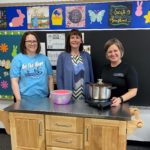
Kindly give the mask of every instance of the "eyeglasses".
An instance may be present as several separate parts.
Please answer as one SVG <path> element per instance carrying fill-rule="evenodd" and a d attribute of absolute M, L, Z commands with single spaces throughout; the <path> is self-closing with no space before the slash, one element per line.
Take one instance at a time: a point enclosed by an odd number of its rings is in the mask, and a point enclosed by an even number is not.
<path fill-rule="evenodd" d="M 37 41 L 25 41 L 26 43 L 30 44 L 34 43 L 32 44 L 37 44 Z"/>

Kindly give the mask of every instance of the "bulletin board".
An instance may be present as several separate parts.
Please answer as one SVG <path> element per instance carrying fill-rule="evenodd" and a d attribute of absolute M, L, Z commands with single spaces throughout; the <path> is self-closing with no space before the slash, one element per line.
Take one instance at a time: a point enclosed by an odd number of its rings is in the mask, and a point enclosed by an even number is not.
<path fill-rule="evenodd" d="M 150 28 L 150 1 L 130 1 L 126 2 L 111 2 L 91 3 L 69 4 L 47 5 L 22 6 L 6 7 L 0 7 L 0 30 L 68 30 L 73 28 L 84 29 L 93 29 L 97 30 L 112 29 L 143 28 Z"/>
<path fill-rule="evenodd" d="M 18 31 L 6 31 L 4 32 L 0 32 L 0 99 L 13 99 L 13 94 L 11 88 L 10 77 L 9 75 L 10 65 L 12 58 L 16 56 L 19 52 L 19 46 L 21 37 L 23 33 L 24 32 Z"/>

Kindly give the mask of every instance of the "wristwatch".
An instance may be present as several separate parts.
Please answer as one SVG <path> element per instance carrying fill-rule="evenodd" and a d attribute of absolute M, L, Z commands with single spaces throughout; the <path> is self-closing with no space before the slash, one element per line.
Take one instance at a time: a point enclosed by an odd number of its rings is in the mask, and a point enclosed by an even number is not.
<path fill-rule="evenodd" d="M 123 99 L 120 95 L 119 99 L 120 98 L 122 104 L 124 101 Z"/>

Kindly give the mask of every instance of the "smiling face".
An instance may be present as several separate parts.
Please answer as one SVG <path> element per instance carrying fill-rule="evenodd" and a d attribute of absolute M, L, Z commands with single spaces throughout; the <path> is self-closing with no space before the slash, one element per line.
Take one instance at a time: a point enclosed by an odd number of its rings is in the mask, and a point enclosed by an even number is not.
<path fill-rule="evenodd" d="M 110 59 L 111 64 L 117 65 L 121 62 L 122 54 L 119 48 L 117 48 L 119 47 L 114 44 L 113 44 L 109 47 L 108 48 L 106 52 L 106 57 L 109 61 Z"/>
<path fill-rule="evenodd" d="M 31 34 L 30 34 L 26 36 L 25 43 L 26 51 L 27 55 L 33 56 L 34 54 L 35 56 L 38 46 L 37 40 L 35 36 Z"/>
<path fill-rule="evenodd" d="M 82 42 L 82 40 L 80 36 L 78 35 L 71 35 L 70 38 L 70 45 L 72 50 L 76 50 L 74 49 L 79 50 L 80 45 Z"/>

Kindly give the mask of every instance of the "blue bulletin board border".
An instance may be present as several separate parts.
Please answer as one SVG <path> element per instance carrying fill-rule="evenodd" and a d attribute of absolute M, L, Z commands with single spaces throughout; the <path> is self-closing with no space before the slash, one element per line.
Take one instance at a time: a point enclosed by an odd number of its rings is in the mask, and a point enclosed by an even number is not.
<path fill-rule="evenodd" d="M 139 28 L 150 28 L 150 1 L 135 1 L 131 2 L 118 2 L 96 3 L 71 4 L 53 5 L 42 5 L 26 6 L 4 7 L 0 7 L 0 30 L 65 30 L 73 28 L 92 30 L 96 29 L 101 30 L 108 29 L 124 29 L 128 28 L 132 29 Z"/>

